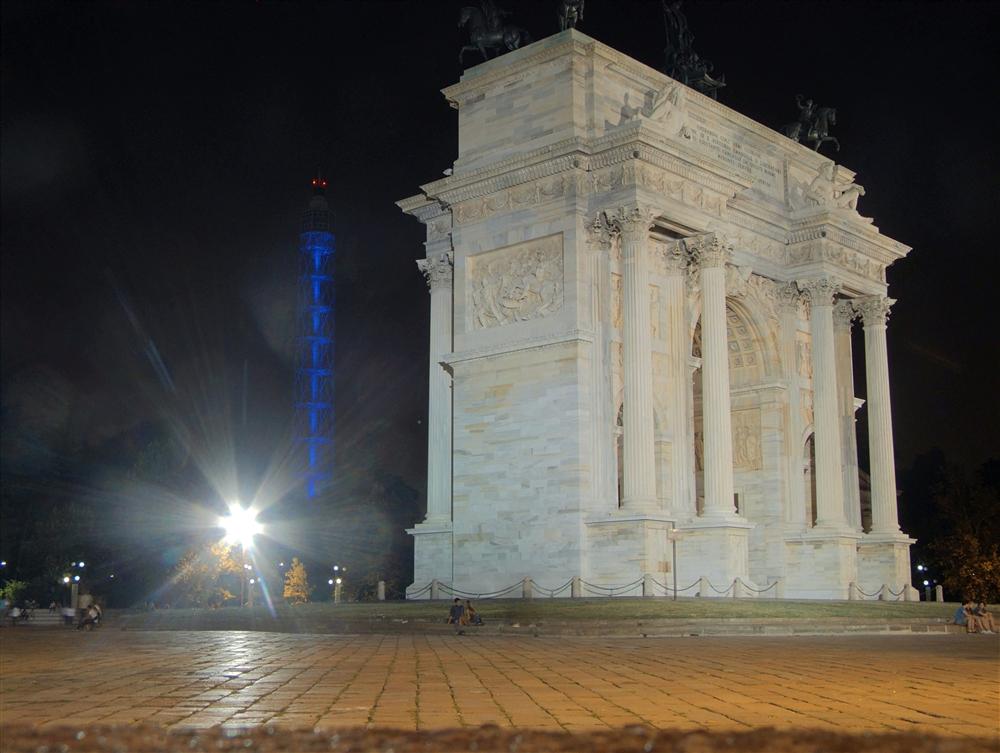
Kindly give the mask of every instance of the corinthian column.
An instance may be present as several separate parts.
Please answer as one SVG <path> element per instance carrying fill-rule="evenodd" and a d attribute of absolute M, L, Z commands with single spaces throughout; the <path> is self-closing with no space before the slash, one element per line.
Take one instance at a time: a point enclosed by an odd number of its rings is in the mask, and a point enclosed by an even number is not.
<path fill-rule="evenodd" d="M 890 307 L 895 301 L 884 296 L 873 296 L 860 300 L 859 306 L 863 319 L 865 345 L 872 501 L 872 533 L 894 534 L 899 532 L 896 496 L 896 489 L 886 335 L 886 324 Z"/>
<path fill-rule="evenodd" d="M 430 290 L 430 339 L 429 362 L 427 499 L 427 515 L 424 523 L 435 524 L 450 523 L 452 516 L 452 501 L 451 496 L 452 422 L 451 378 L 441 365 L 444 356 L 452 351 L 453 257 L 451 252 L 439 252 L 417 262 L 418 267 L 425 276 Z"/>
<path fill-rule="evenodd" d="M 838 409 L 841 433 L 843 493 L 846 520 L 849 526 L 856 531 L 861 531 L 860 495 L 855 418 L 855 403 L 853 371 L 853 353 L 851 339 L 852 320 L 858 315 L 852 300 L 837 301 L 833 311 L 838 398 Z"/>
<path fill-rule="evenodd" d="M 812 357 L 817 510 L 817 527 L 846 528 L 843 498 L 843 481 L 841 469 L 842 450 L 837 410 L 836 364 L 833 319 L 834 295 L 839 291 L 839 285 L 830 279 L 822 278 L 798 283 L 810 302 L 810 325 L 812 340 Z"/>
<path fill-rule="evenodd" d="M 669 247 L 664 258 L 666 270 L 665 300 L 666 304 L 666 335 L 669 364 L 667 406 L 667 421 L 672 433 L 671 458 L 671 510 L 676 513 L 683 511 L 693 513 L 695 509 L 692 469 L 689 462 L 693 440 L 688 421 L 687 397 L 690 378 L 689 362 L 690 352 L 686 313 L 686 272 L 688 260 L 682 243 L 678 241 Z"/>
<path fill-rule="evenodd" d="M 623 508 L 635 512 L 653 512 L 657 505 L 655 475 L 654 414 L 652 394 L 652 373 L 648 261 L 647 241 L 653 215 L 648 211 L 637 207 L 621 209 L 609 218 L 620 233 L 624 271 L 623 280 L 623 368 L 624 396 L 623 419 Z"/>
<path fill-rule="evenodd" d="M 731 247 L 715 235 L 699 238 L 693 244 L 699 268 L 702 296 L 702 314 L 701 325 L 702 347 L 703 422 L 704 516 L 722 518 L 735 516 L 733 479 L 731 410 L 726 303 L 726 282 L 725 267 L 732 254 Z"/>

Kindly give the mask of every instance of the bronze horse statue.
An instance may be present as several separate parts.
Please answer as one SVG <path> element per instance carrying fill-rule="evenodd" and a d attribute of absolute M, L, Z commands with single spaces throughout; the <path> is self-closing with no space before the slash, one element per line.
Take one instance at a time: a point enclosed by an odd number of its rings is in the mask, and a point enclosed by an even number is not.
<path fill-rule="evenodd" d="M 526 30 L 510 24 L 504 24 L 498 20 L 492 24 L 488 23 L 486 16 L 480 8 L 467 6 L 461 9 L 458 28 L 468 27 L 470 44 L 463 46 L 460 52 L 460 65 L 464 65 L 464 54 L 469 51 L 478 51 L 482 54 L 484 61 L 490 58 L 488 51 L 494 51 L 494 56 L 516 49 L 533 41 Z"/>
<path fill-rule="evenodd" d="M 829 135 L 829 126 L 836 124 L 836 109 L 831 107 L 820 107 L 807 110 L 804 118 L 784 126 L 784 132 L 787 137 L 796 141 L 807 141 L 812 143 L 815 151 L 819 151 L 820 147 L 825 143 L 832 142 L 839 153 L 840 147 L 838 139 L 834 136 Z M 812 100 L 808 100 L 808 104 L 811 105 Z"/>

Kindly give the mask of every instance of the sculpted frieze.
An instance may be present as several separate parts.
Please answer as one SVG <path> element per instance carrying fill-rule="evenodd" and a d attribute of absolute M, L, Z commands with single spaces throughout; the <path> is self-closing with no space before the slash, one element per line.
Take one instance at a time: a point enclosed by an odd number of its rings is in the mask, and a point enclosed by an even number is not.
<path fill-rule="evenodd" d="M 467 200 L 454 206 L 454 222 L 459 225 L 482 220 L 504 211 L 511 211 L 537 205 L 549 200 L 563 196 L 572 182 L 570 178 L 561 175 L 538 181 L 527 185 L 518 186 L 488 195 Z"/>
<path fill-rule="evenodd" d="M 564 287 L 563 268 L 563 237 L 559 234 L 470 257 L 467 263 L 467 289 L 473 329 L 484 329 L 536 319 L 552 314 L 562 308 Z"/>

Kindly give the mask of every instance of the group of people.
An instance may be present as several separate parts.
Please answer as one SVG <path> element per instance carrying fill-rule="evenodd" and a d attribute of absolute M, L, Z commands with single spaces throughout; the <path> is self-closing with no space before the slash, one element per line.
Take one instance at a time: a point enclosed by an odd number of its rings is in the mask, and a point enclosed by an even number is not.
<path fill-rule="evenodd" d="M 993 615 L 987 609 L 986 604 L 981 602 L 977 604 L 967 599 L 956 611 L 954 618 L 955 625 L 965 626 L 968 633 L 994 634 L 998 632 Z"/>
<path fill-rule="evenodd" d="M 452 624 L 456 626 L 456 633 L 460 635 L 464 633 L 463 627 L 471 625 L 474 626 L 484 625 L 483 620 L 481 616 L 468 599 L 463 604 L 461 599 L 456 597 L 453 601 L 447 621 L 448 624 Z"/>

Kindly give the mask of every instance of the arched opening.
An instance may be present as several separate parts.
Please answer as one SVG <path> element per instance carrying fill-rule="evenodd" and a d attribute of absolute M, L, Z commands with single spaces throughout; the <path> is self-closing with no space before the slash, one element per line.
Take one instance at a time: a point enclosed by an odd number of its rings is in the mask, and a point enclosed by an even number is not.
<path fill-rule="evenodd" d="M 805 519 L 809 527 L 815 526 L 817 521 L 817 506 L 815 460 L 815 447 L 814 436 L 811 432 L 803 446 L 803 473 L 805 508 Z"/>

